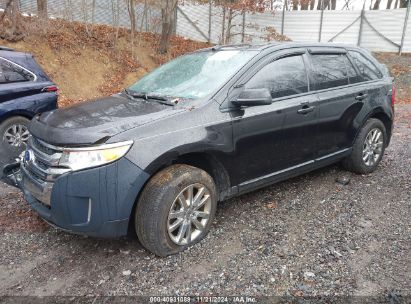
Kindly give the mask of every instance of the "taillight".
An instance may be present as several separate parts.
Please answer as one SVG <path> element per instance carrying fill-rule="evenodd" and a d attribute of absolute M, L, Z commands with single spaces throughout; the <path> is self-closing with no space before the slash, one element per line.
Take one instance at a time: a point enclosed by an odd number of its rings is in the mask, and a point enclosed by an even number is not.
<path fill-rule="evenodd" d="M 46 86 L 48 87 L 44 87 L 42 90 L 42 92 L 56 92 L 57 96 L 58 95 L 60 91 L 58 87 L 56 86 Z"/>
<path fill-rule="evenodd" d="M 394 108 L 395 100 L 395 94 L 396 94 L 395 90 L 395 86 L 393 84 L 392 88 L 391 101 L 392 108 Z"/>

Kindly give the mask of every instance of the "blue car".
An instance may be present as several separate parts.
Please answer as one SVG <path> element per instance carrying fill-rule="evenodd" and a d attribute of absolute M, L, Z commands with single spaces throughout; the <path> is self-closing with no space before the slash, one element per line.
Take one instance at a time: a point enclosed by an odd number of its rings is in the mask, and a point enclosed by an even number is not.
<path fill-rule="evenodd" d="M 12 49 L 0 46 L 0 157 L 4 160 L 8 158 L 16 156 L 23 151 L 29 136 L 28 127 L 29 122 L 36 114 L 47 111 L 53 110 L 57 108 L 58 88 L 49 78 L 35 60 L 31 54 L 15 51 Z"/>

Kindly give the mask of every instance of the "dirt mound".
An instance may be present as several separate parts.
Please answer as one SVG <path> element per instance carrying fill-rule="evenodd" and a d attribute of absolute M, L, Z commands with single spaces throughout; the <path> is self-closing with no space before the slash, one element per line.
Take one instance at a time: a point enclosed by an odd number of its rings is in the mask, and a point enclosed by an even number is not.
<path fill-rule="evenodd" d="M 123 28 L 118 28 L 102 25 L 87 26 L 82 23 L 57 20 L 50 20 L 46 22 L 40 22 L 34 19 L 26 19 L 30 30 L 22 41 L 12 43 L 0 39 L 0 45 L 4 45 L 18 50 L 32 53 L 46 72 L 62 91 L 59 100 L 59 106 L 65 106 L 77 102 L 95 98 L 116 92 L 133 83 L 155 67 L 181 54 L 208 46 L 206 43 L 196 42 L 179 37 L 172 38 L 169 54 L 159 56 L 155 53 L 159 38 L 158 35 L 147 33 L 138 33 L 134 39 L 134 46 L 131 48 L 131 41 L 130 32 Z"/>

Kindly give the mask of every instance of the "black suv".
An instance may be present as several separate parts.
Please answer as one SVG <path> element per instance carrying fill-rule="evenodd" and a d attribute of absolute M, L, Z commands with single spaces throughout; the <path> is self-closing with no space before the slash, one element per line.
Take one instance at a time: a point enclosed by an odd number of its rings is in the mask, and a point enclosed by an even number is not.
<path fill-rule="evenodd" d="M 142 244 L 157 255 L 164 256 L 178 252 L 200 241 L 209 231 L 219 201 L 340 161 L 350 170 L 363 174 L 375 171 L 390 140 L 392 130 L 394 93 L 393 82 L 386 69 L 367 52 L 359 48 L 329 44 L 272 43 L 264 45 L 221 46 L 202 50 L 180 57 L 158 68 L 124 91 L 113 96 L 36 116 L 30 125 L 31 137 L 21 165 L 22 175 L 16 179 L 30 205 L 47 221 L 65 230 L 94 236 L 115 237 L 126 235 L 130 228 L 135 229 Z"/>

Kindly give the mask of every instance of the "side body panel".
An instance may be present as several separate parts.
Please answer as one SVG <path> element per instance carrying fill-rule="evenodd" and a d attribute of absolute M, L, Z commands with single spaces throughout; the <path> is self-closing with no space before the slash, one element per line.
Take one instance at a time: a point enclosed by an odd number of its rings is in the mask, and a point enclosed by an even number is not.
<path fill-rule="evenodd" d="M 40 92 L 43 88 L 54 84 L 50 82 L 26 82 L 22 83 L 0 84 L 0 123 L 9 117 L 19 115 L 26 117 L 30 119 L 36 114 L 56 109 L 57 105 L 57 95 L 53 92 Z"/>

